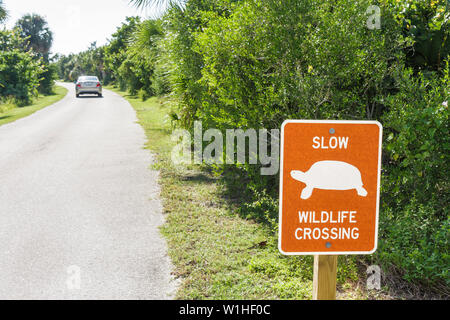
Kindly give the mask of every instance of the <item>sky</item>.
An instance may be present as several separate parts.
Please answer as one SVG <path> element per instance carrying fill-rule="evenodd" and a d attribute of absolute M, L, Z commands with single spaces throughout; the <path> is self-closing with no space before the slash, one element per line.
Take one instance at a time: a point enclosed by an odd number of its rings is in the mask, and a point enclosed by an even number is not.
<path fill-rule="evenodd" d="M 128 16 L 156 17 L 156 8 L 144 9 L 138 9 L 129 4 L 129 0 L 3 0 L 4 5 L 9 14 L 9 18 L 6 22 L 6 28 L 12 28 L 17 20 L 27 13 L 36 13 L 44 17 L 47 21 L 54 38 L 52 52 L 62 54 L 77 53 L 86 50 L 92 42 L 97 41 L 98 46 L 106 44 L 108 39 Z"/>

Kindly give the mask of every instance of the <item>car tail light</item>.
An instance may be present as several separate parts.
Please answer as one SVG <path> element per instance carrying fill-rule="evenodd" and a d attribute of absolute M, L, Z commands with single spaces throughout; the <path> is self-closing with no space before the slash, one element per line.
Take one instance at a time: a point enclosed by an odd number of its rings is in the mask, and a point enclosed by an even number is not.
<path fill-rule="evenodd" d="M 97 83 L 97 87 L 100 87 L 102 85 L 99 83 Z"/>
<path fill-rule="evenodd" d="M 81 87 L 81 84 L 77 84 L 77 87 Z"/>

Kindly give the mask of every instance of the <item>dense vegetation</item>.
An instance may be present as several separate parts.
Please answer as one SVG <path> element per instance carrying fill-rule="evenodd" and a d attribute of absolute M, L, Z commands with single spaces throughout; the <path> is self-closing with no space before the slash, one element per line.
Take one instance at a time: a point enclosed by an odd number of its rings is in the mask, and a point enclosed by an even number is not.
<path fill-rule="evenodd" d="M 48 95 L 52 93 L 52 90 L 56 76 L 55 66 L 50 64 L 49 52 L 53 41 L 52 33 L 49 29 L 45 20 L 40 15 L 26 15 L 18 20 L 13 30 L 0 29 L 0 103 L 11 102 L 19 106 L 30 104 L 32 100 L 39 93 Z M 0 23 L 7 18 L 7 12 L 0 1 Z"/>
<path fill-rule="evenodd" d="M 39 79 L 43 71 L 40 60 L 36 60 L 30 52 L 23 50 L 21 45 L 23 41 L 15 30 L 11 31 L 0 31 L 0 102 L 8 99 L 12 100 L 19 105 L 24 105 L 30 103 L 33 96 L 37 95 L 37 89 L 39 85 Z"/>
<path fill-rule="evenodd" d="M 195 120 L 202 120 L 204 130 L 211 128 L 279 128 L 284 119 L 377 119 L 385 128 L 383 157 L 382 202 L 380 217 L 379 249 L 372 259 L 409 281 L 447 290 L 450 283 L 448 272 L 449 260 L 449 143 L 448 102 L 450 91 L 449 54 L 449 2 L 444 0 L 375 1 L 381 10 L 381 28 L 368 28 L 367 22 L 373 12 L 367 9 L 375 2 L 367 0 L 188 0 L 182 5 L 172 4 L 161 19 L 142 21 L 138 18 L 129 18 L 116 31 L 107 45 L 98 48 L 94 43 L 90 49 L 79 54 L 60 58 L 56 65 L 61 79 L 73 80 L 82 73 L 94 73 L 106 83 L 113 83 L 145 99 L 150 96 L 168 94 L 175 107 L 171 118 L 180 126 L 191 129 Z M 256 165 L 216 166 L 212 168 L 221 175 L 230 192 L 236 192 L 241 200 L 241 214 L 277 230 L 277 176 L 261 176 Z"/>

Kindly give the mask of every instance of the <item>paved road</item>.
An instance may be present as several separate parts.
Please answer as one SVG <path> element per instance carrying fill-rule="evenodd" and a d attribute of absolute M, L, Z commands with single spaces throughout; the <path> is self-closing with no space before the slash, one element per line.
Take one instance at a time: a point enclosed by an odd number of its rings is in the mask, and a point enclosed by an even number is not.
<path fill-rule="evenodd" d="M 172 297 L 175 287 L 170 275 L 171 266 L 165 242 L 157 229 L 163 222 L 163 218 L 156 172 L 149 170 L 151 159 L 149 152 L 143 149 L 146 135 L 136 121 L 136 115 L 131 106 L 117 94 L 105 90 L 103 99 L 92 96 L 76 100 L 73 85 L 63 84 L 70 90 L 68 96 L 59 102 L 28 117 L 0 127 L 0 299 L 166 299 Z"/>

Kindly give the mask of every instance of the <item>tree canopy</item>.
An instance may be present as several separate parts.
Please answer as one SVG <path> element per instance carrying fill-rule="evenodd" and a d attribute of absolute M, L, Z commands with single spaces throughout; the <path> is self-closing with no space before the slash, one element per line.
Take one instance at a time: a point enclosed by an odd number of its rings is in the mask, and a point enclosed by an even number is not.
<path fill-rule="evenodd" d="M 21 18 L 17 21 L 15 26 L 20 30 L 20 34 L 22 38 L 26 39 L 25 45 L 27 50 L 31 50 L 43 58 L 48 60 L 48 55 L 52 46 L 53 40 L 53 32 L 49 29 L 47 21 L 41 16 L 36 14 L 27 14 Z"/>

